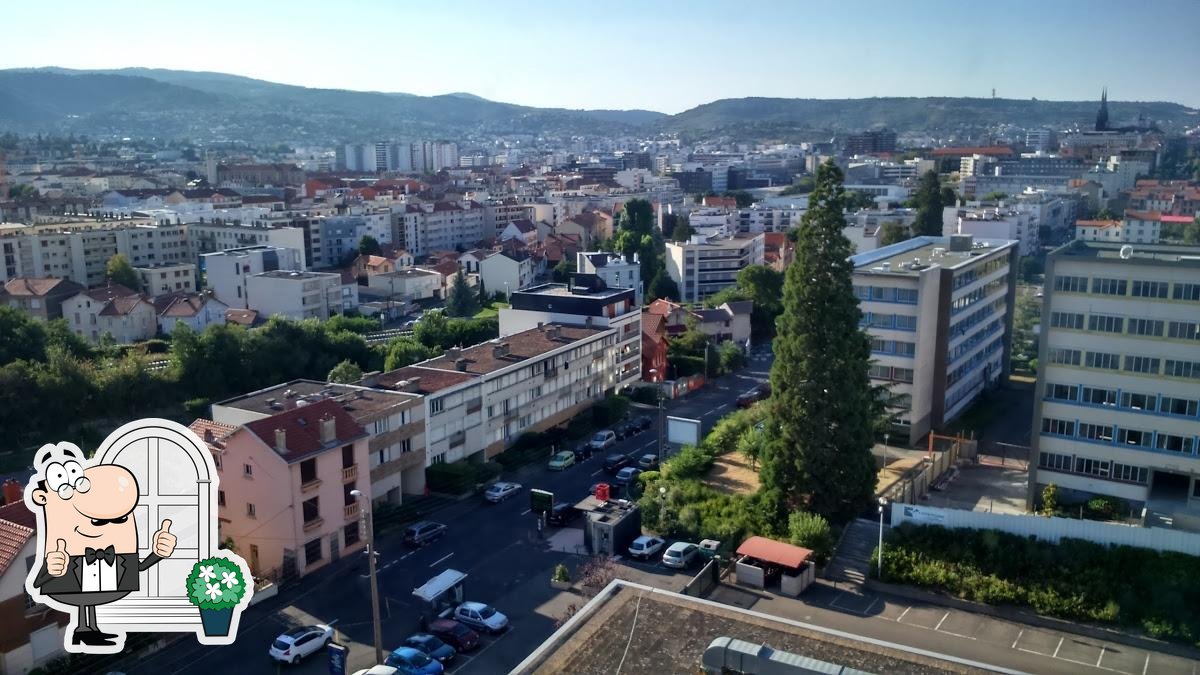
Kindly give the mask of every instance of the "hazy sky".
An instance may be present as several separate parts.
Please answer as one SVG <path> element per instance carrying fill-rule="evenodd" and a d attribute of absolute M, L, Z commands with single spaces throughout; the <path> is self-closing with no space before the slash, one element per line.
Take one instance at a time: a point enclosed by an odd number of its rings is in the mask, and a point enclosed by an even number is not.
<path fill-rule="evenodd" d="M 514 0 L 436 0 L 416 3 L 387 0 L 189 0 L 47 0 L 5 4 L 2 67 L 112 68 L 138 66 L 225 72 L 303 86 L 408 92 L 425 95 L 462 91 L 492 99 L 530 105 L 578 108 L 644 108 L 673 113 L 719 98 L 753 96 L 828 98 L 903 95 L 990 96 L 993 86 L 999 97 L 1090 100 L 1107 84 L 1113 100 L 1169 100 L 1200 107 L 1200 0 L 914 0 L 769 1 L 647 0 L 554 1 Z"/>

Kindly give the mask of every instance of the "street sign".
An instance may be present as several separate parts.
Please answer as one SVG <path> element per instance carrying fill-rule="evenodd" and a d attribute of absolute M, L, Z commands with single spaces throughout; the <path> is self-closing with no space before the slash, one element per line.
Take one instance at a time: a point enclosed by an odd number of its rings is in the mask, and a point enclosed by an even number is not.
<path fill-rule="evenodd" d="M 326 648 L 329 656 L 329 669 L 330 675 L 346 675 L 347 669 L 348 647 L 340 644 L 331 642 Z"/>
<path fill-rule="evenodd" d="M 554 493 L 548 491 L 536 489 L 530 489 L 530 510 L 536 513 L 547 513 L 552 509 L 554 502 Z"/>
<path fill-rule="evenodd" d="M 668 415 L 667 420 L 666 438 L 667 442 L 682 445 L 699 445 L 701 436 L 701 420 L 678 417 Z"/>

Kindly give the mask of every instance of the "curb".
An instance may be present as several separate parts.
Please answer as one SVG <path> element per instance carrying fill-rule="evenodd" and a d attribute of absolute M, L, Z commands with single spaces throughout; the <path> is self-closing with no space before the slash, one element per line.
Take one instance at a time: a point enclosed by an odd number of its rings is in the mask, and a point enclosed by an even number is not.
<path fill-rule="evenodd" d="M 1150 651 L 1164 653 L 1188 659 L 1200 659 L 1200 650 L 1181 644 L 1163 641 L 1148 637 L 1088 624 L 1082 624 L 1046 616 L 1008 606 L 994 606 L 927 591 L 906 585 L 895 585 L 868 578 L 863 585 L 865 589 L 907 599 L 989 616 L 1010 621 L 1125 645 Z"/>

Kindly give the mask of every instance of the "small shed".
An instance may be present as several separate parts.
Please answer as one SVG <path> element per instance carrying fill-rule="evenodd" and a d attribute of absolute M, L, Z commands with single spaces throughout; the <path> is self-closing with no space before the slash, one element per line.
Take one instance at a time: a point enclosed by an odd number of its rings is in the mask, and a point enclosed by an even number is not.
<path fill-rule="evenodd" d="M 448 569 L 428 580 L 425 584 L 413 590 L 413 595 L 421 601 L 420 606 L 423 621 L 431 620 L 447 609 L 457 605 L 464 601 L 463 583 L 467 577 L 465 573 L 452 569 Z"/>
<path fill-rule="evenodd" d="M 815 580 L 815 566 L 812 560 L 813 551 L 794 545 L 759 536 L 753 536 L 742 543 L 737 549 L 736 576 L 737 582 L 753 587 L 766 589 L 768 584 L 778 577 L 781 593 L 792 596 L 797 596 Z"/>
<path fill-rule="evenodd" d="M 574 506 L 584 513 L 584 542 L 589 552 L 594 555 L 614 555 L 624 553 L 630 543 L 641 534 L 641 512 L 634 503 L 623 500 L 608 500 L 602 501 L 593 496 L 589 495 Z"/>

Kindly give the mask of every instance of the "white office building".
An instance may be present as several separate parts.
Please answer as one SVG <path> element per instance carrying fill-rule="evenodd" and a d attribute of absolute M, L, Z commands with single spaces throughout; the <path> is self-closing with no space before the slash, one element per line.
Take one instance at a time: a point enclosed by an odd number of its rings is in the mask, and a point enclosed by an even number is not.
<path fill-rule="evenodd" d="M 202 255 L 201 264 L 206 276 L 207 287 L 213 290 L 218 298 L 232 308 L 241 309 L 249 308 L 246 280 L 249 276 L 279 270 L 303 270 L 302 257 L 299 250 L 263 245 L 234 248 Z"/>
<path fill-rule="evenodd" d="M 341 274 L 298 271 L 278 270 L 249 275 L 245 280 L 247 308 L 257 311 L 261 317 L 280 315 L 296 319 L 318 318 L 322 320 L 358 307 L 357 284 L 343 284 Z"/>
<path fill-rule="evenodd" d="M 745 267 L 764 264 L 765 237 L 761 234 L 743 234 L 727 238 L 694 236 L 687 242 L 666 242 L 666 267 L 669 274 L 679 287 L 682 302 L 697 302 L 735 284 L 738 272 Z"/>

